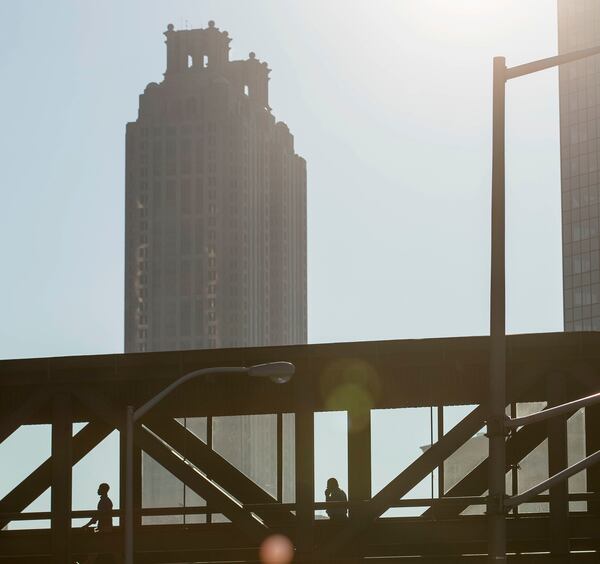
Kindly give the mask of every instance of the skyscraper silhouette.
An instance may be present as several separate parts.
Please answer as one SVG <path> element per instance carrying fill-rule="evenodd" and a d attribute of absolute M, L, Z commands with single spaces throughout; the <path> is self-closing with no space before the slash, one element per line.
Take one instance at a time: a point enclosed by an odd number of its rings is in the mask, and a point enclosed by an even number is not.
<path fill-rule="evenodd" d="M 268 67 L 251 53 L 247 60 L 229 61 L 229 37 L 210 21 L 208 29 L 174 31 L 172 25 L 167 32 L 167 69 L 162 84 L 150 83 L 140 97 L 139 119 L 127 125 L 126 184 L 126 243 L 125 348 L 126 352 L 302 343 L 306 341 L 306 161 L 294 153 L 293 138 L 284 122 L 275 121 L 268 103 Z"/>
<path fill-rule="evenodd" d="M 251 52 L 246 60 L 229 61 L 230 37 L 211 21 L 206 29 L 176 30 L 170 24 L 166 32 L 167 66 L 162 83 L 149 83 L 140 98 L 138 120 L 127 124 L 126 149 L 125 343 L 125 352 L 306 343 L 307 333 L 306 275 L 306 162 L 294 152 L 294 139 L 285 123 L 275 121 L 268 100 L 269 67 Z M 274 416 L 251 416 L 214 421 L 212 445 L 268 490 L 273 488 L 271 445 L 276 435 Z M 144 459 L 144 500 L 151 505 L 187 504 L 186 490 L 181 483 L 149 459 Z M 206 420 L 186 421 L 199 435 L 206 434 Z"/>

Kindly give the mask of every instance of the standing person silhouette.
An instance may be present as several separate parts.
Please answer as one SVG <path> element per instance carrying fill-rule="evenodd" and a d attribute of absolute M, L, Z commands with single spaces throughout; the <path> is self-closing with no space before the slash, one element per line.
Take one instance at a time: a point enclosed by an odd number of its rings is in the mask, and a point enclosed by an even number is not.
<path fill-rule="evenodd" d="M 339 486 L 337 479 L 332 477 L 327 480 L 327 488 L 325 491 L 325 499 L 327 502 L 334 501 L 339 502 L 343 501 L 346 502 L 347 498 L 346 494 Z M 347 507 L 333 507 L 326 510 L 327 515 L 329 516 L 330 520 L 343 520 L 347 518 Z"/>
<path fill-rule="evenodd" d="M 98 532 L 109 532 L 113 530 L 112 516 L 111 511 L 112 513 L 113 506 L 112 502 L 108 496 L 108 492 L 111 487 L 106 483 L 101 483 L 98 488 L 97 492 L 100 497 L 97 507 L 97 511 L 87 524 L 83 526 L 85 528 L 97 523 L 98 524 L 97 528 Z"/>

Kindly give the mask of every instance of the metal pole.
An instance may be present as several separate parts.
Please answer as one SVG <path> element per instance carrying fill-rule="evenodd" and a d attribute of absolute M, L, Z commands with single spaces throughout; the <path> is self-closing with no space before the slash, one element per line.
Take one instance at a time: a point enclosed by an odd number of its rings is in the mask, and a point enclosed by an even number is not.
<path fill-rule="evenodd" d="M 125 503 L 125 564 L 133 564 L 133 433 L 134 411 L 133 406 L 127 406 L 126 427 L 126 475 L 125 484 L 126 488 Z"/>
<path fill-rule="evenodd" d="M 507 428 L 517 428 L 524 425 L 538 423 L 559 415 L 570 414 L 583 407 L 591 406 L 600 403 L 600 392 L 592 395 L 569 402 L 559 405 L 547 408 L 543 410 L 526 416 L 508 419 L 504 422 Z"/>
<path fill-rule="evenodd" d="M 506 401 L 505 362 L 505 172 L 505 98 L 506 66 L 504 57 L 495 57 L 493 68 L 493 124 L 491 246 L 490 335 L 490 366 L 487 431 L 489 443 L 489 469 L 488 473 L 489 493 L 487 507 L 488 535 L 488 561 L 498 564 L 506 562 L 506 529 L 504 504 L 506 455 L 505 450 L 505 429 L 504 424 Z"/>
<path fill-rule="evenodd" d="M 444 465 L 445 461 L 443 459 L 438 467 L 438 497 L 441 498 L 445 495 L 445 477 L 444 472 L 445 470 Z M 437 441 L 441 440 L 444 434 L 444 406 L 440 404 L 437 408 Z"/>

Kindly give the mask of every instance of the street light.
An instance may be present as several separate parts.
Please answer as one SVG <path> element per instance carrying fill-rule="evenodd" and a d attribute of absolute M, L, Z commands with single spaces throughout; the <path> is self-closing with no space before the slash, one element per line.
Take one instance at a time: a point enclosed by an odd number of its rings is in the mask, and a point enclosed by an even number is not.
<path fill-rule="evenodd" d="M 506 393 L 506 341 L 505 318 L 505 100 L 506 84 L 508 80 L 599 54 L 600 47 L 593 47 L 513 67 L 507 69 L 504 57 L 495 57 L 493 65 L 492 201 L 491 226 L 491 277 L 490 300 L 490 373 L 489 377 L 487 433 L 489 441 L 489 463 L 488 480 L 489 492 L 487 508 L 488 522 L 488 557 L 490 562 L 501 564 L 506 562 L 506 531 L 505 510 L 506 506 L 505 475 L 506 461 L 505 442 L 507 427 L 505 423 Z"/>
<path fill-rule="evenodd" d="M 131 405 L 127 407 L 126 428 L 126 465 L 125 496 L 125 564 L 133 564 L 133 439 L 134 423 L 142 417 L 160 402 L 176 388 L 189 381 L 198 377 L 210 374 L 221 374 L 225 373 L 246 374 L 251 377 L 268 378 L 274 383 L 281 384 L 288 382 L 294 376 L 295 368 L 293 363 L 282 361 L 255 365 L 248 367 L 219 367 L 199 369 L 186 374 L 170 384 L 155 396 L 135 410 Z"/>

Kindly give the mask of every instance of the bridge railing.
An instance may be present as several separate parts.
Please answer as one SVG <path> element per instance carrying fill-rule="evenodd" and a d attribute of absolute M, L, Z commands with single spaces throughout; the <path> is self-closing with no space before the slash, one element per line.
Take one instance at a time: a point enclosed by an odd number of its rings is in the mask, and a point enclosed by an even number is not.
<path fill-rule="evenodd" d="M 510 508 L 532 500 L 535 496 L 563 482 L 573 475 L 589 468 L 600 461 L 600 449 L 574 464 L 562 470 L 519 495 L 504 498 L 504 507 Z M 539 423 L 558 416 L 574 412 L 579 409 L 595 405 L 600 403 L 600 392 L 579 399 L 548 408 L 526 416 L 513 418 L 506 417 L 504 424 L 504 429 L 515 429 L 525 425 Z"/>
<path fill-rule="evenodd" d="M 399 500 L 391 505 L 389 509 L 400 508 L 407 508 L 430 507 L 434 505 L 455 506 L 486 506 L 487 498 L 483 496 L 449 496 L 437 498 L 416 498 Z M 134 513 L 145 517 L 195 515 L 220 515 L 219 507 L 195 506 L 186 507 L 172 507 L 144 508 Z M 28 521 L 49 520 L 52 516 L 51 511 L 33 511 L 31 512 L 8 512 L 0 513 L 0 518 L 15 521 Z M 341 502 L 314 502 L 313 507 L 314 511 L 343 507 L 352 510 L 357 510 L 369 503 L 369 499 L 360 501 Z M 296 503 L 278 503 L 276 504 L 248 504 L 243 506 L 248 510 L 296 511 Z M 567 499 L 571 502 L 581 502 L 600 501 L 600 493 L 590 492 L 570 493 Z M 88 518 L 97 515 L 97 510 L 88 509 L 71 511 L 71 519 Z M 550 501 L 550 494 L 537 494 L 526 498 L 525 501 L 542 503 Z M 125 510 L 116 509 L 109 512 L 113 518 L 124 518 Z"/>

